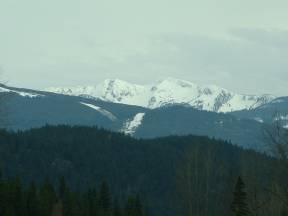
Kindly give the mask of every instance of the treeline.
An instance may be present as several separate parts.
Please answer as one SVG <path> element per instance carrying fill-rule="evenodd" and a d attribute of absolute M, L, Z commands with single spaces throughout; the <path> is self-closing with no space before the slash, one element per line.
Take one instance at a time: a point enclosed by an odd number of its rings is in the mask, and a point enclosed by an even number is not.
<path fill-rule="evenodd" d="M 244 150 L 224 141 L 197 136 L 173 136 L 162 138 L 146 140 L 138 140 L 122 134 L 96 128 L 75 126 L 47 126 L 42 128 L 23 131 L 11 132 L 0 129 L 0 164 L 5 178 L 13 178 L 20 175 L 24 185 L 29 185 L 32 180 L 37 185 L 41 185 L 45 180 L 45 176 L 49 176 L 50 184 L 58 188 L 59 176 L 64 176 L 71 191 L 79 191 L 74 196 L 79 197 L 82 204 L 82 194 L 86 194 L 90 187 L 101 189 L 101 183 L 105 180 L 110 187 L 110 193 L 119 198 L 121 208 L 124 213 L 127 200 L 131 194 L 138 194 L 145 205 L 149 207 L 149 216 L 172 216 L 176 215 L 207 216 L 232 216 L 230 205 L 233 199 L 233 192 L 238 176 L 242 176 L 243 180 L 246 184 L 248 204 L 250 209 L 256 209 L 259 216 L 281 216 L 278 210 L 282 208 L 278 198 L 268 191 L 276 191 L 278 186 L 288 182 L 288 176 L 280 169 L 275 159 L 249 150 Z M 266 203 L 259 208 L 260 203 Z"/>
<path fill-rule="evenodd" d="M 139 196 L 130 196 L 125 200 L 119 200 L 111 194 L 108 184 L 104 181 L 98 191 L 95 189 L 90 189 L 85 192 L 76 192 L 70 189 L 66 183 L 66 182 L 63 176 L 59 181 L 58 187 L 56 189 L 47 178 L 39 187 L 33 182 L 26 186 L 22 185 L 20 178 L 17 178 L 8 180 L 0 179 L 0 215 L 3 216 L 147 216 L 147 209 L 142 206 Z"/>

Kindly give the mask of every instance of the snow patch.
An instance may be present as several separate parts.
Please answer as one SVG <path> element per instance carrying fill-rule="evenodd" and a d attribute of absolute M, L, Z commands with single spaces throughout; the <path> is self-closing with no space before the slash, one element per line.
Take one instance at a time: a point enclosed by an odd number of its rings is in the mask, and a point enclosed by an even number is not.
<path fill-rule="evenodd" d="M 5 88 L 1 87 L 0 87 L 0 92 L 9 92 L 11 91 Z"/>
<path fill-rule="evenodd" d="M 35 94 L 24 92 L 12 91 L 18 94 L 23 97 L 31 97 L 29 98 L 43 97 L 43 95 Z"/>
<path fill-rule="evenodd" d="M 17 94 L 23 97 L 28 97 L 32 98 L 39 97 L 43 97 L 44 95 L 37 94 L 33 93 L 24 92 L 12 90 L 1 87 L 0 88 L 0 92 L 12 92 Z"/>
<path fill-rule="evenodd" d="M 124 126 L 122 130 L 120 130 L 126 134 L 131 135 L 133 135 L 136 131 L 136 130 L 141 124 L 144 118 L 145 114 L 146 113 L 140 113 L 136 114 L 132 120 L 128 120 L 128 121 L 124 123 Z"/>
<path fill-rule="evenodd" d="M 213 123 L 217 124 L 221 126 L 225 123 L 224 122 L 223 120 L 218 120 L 220 121 L 216 121 Z"/>
<path fill-rule="evenodd" d="M 93 109 L 99 112 L 103 115 L 110 119 L 112 121 L 116 121 L 117 119 L 117 117 L 110 112 L 100 107 L 96 106 L 95 105 L 86 103 L 80 102 L 80 104 L 84 105 Z"/>
<path fill-rule="evenodd" d="M 288 129 L 288 114 L 283 114 L 278 116 L 277 116 L 272 120 L 275 122 L 280 122 L 281 126 L 285 129 Z"/>
<path fill-rule="evenodd" d="M 264 120 L 259 117 L 255 117 L 254 120 L 260 123 L 264 123 Z"/>
<path fill-rule="evenodd" d="M 285 101 L 282 99 L 277 99 L 275 100 L 274 100 L 270 103 L 281 103 Z"/>
<path fill-rule="evenodd" d="M 281 115 L 274 118 L 274 121 L 287 121 L 288 119 L 288 114 L 286 115 Z"/>

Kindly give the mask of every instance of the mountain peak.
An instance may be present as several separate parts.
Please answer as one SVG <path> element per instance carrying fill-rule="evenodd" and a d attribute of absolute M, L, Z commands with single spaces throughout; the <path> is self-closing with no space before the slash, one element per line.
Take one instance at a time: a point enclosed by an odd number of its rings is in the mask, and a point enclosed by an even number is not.
<path fill-rule="evenodd" d="M 179 79 L 171 77 L 167 77 L 167 78 L 160 80 L 159 80 L 157 84 L 159 85 L 164 84 L 169 84 L 178 85 L 184 87 L 188 87 L 197 86 L 196 84 L 189 81 Z"/>

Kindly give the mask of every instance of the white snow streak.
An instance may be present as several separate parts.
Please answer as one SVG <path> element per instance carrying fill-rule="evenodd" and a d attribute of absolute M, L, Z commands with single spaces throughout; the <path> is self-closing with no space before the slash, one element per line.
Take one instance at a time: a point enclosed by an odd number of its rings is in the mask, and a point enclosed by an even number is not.
<path fill-rule="evenodd" d="M 37 94 L 33 93 L 23 92 L 12 90 L 1 87 L 0 88 L 0 92 L 12 92 L 17 94 L 23 97 L 28 97 L 32 98 L 39 97 L 43 97 L 44 95 Z"/>
<path fill-rule="evenodd" d="M 263 119 L 262 119 L 259 117 L 255 117 L 254 120 L 260 123 L 264 123 Z"/>
<path fill-rule="evenodd" d="M 128 119 L 127 123 L 126 121 L 122 130 L 125 134 L 133 135 L 136 131 L 136 130 L 141 124 L 145 115 L 145 113 L 139 113 L 134 116 L 134 117 L 130 122 Z"/>
<path fill-rule="evenodd" d="M 80 103 L 95 110 L 99 112 L 103 115 L 110 119 L 112 121 L 118 120 L 117 119 L 117 117 L 110 112 L 100 107 L 96 106 L 95 105 L 81 102 Z"/>

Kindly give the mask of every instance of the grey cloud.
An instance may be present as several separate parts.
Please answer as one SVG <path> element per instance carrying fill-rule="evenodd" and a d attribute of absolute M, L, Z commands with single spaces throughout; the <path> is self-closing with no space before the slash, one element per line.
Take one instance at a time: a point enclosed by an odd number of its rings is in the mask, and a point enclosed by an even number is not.
<path fill-rule="evenodd" d="M 264 46 L 273 46 L 279 48 L 288 48 L 288 31 L 275 30 L 259 29 L 254 29 L 242 28 L 238 29 L 234 29 L 229 32 L 234 36 L 252 42 L 259 43 Z"/>
<path fill-rule="evenodd" d="M 189 80 L 202 84 L 216 84 L 237 92 L 251 94 L 271 93 L 278 95 L 288 95 L 286 88 L 288 84 L 288 49 L 286 36 L 287 32 L 270 31 L 258 29 L 235 29 L 230 33 L 230 38 L 210 37 L 192 34 L 164 34 L 137 41 L 134 37 L 134 42 L 112 44 L 106 43 L 89 46 L 81 41 L 77 44 L 70 43 L 60 49 L 57 55 L 47 55 L 54 52 L 48 48 L 40 60 L 37 56 L 31 57 L 24 56 L 16 63 L 6 61 L 7 66 L 3 64 L 5 69 L 11 67 L 16 71 L 10 80 L 18 80 L 36 84 L 38 88 L 59 85 L 76 85 L 95 84 L 106 78 L 118 78 L 137 83 L 149 83 L 168 76 Z M 26 62 L 30 62 L 22 73 L 22 67 L 26 65 Z M 39 61 L 31 65 L 34 58 Z"/>
<path fill-rule="evenodd" d="M 287 61 L 288 51 L 284 46 L 267 46 L 267 43 L 254 43 L 244 40 L 226 39 L 212 38 L 192 35 L 170 34 L 161 37 L 154 41 L 153 46 L 149 52 L 144 55 L 131 55 L 123 62 L 118 66 L 121 70 L 130 71 L 140 71 L 145 69 L 147 77 L 157 77 L 157 72 L 159 77 L 164 75 L 173 76 L 201 83 L 211 83 L 221 85 L 229 89 L 245 93 L 271 93 L 279 95 L 286 95 L 285 87 L 288 83 L 288 65 Z M 284 43 L 281 36 L 277 41 L 278 36 L 270 37 L 272 44 L 279 44 Z M 262 37 L 267 38 L 267 36 Z"/>

